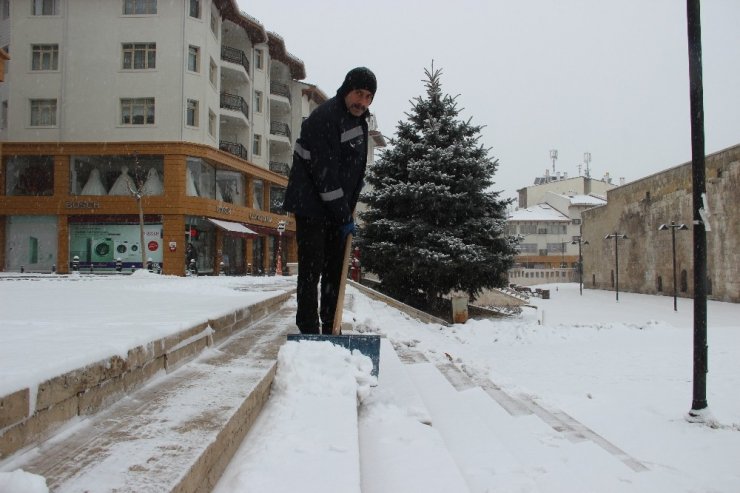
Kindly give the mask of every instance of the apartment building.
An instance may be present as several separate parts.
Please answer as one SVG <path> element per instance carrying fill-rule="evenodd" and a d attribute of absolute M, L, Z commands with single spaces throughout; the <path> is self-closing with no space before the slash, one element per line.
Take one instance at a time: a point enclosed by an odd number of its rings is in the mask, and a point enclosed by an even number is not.
<path fill-rule="evenodd" d="M 118 261 L 128 270 L 150 259 L 168 274 L 182 275 L 193 256 L 200 273 L 228 273 L 271 272 L 280 252 L 283 264 L 296 261 L 295 220 L 281 210 L 294 143 L 304 118 L 327 97 L 319 88 L 301 81 L 307 76 L 303 62 L 288 52 L 283 37 L 268 31 L 258 20 L 239 10 L 235 0 L 13 0 L 0 0 L 0 47 L 13 58 L 5 64 L 5 81 L 0 87 L 0 270 L 10 271 L 68 272 L 76 259 L 81 270 L 112 270 Z M 277 228 L 282 221 L 286 227 L 282 233 Z M 131 193 L 139 191 L 140 202 Z"/>
<path fill-rule="evenodd" d="M 510 282 L 522 285 L 556 282 L 565 282 L 577 280 L 580 258 L 584 245 L 580 244 L 582 219 L 581 215 L 585 210 L 606 204 L 606 197 L 594 192 L 615 188 L 607 180 L 596 181 L 586 177 L 566 178 L 559 179 L 540 181 L 536 184 L 519 190 L 519 208 L 510 212 L 507 221 L 508 234 L 519 238 L 519 252 L 516 257 L 516 266 L 508 272 Z"/>

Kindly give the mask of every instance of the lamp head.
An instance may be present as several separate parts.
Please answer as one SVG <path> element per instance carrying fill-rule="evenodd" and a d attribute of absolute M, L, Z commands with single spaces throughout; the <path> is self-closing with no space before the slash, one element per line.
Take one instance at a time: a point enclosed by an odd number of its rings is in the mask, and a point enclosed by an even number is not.
<path fill-rule="evenodd" d="M 665 224 L 661 224 L 658 229 L 660 231 L 667 230 L 670 228 Z"/>

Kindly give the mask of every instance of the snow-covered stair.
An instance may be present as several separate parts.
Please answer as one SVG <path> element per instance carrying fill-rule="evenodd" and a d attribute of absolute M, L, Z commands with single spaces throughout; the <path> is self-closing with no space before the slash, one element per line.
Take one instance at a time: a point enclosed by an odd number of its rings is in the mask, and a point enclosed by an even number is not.
<path fill-rule="evenodd" d="M 360 408 L 359 430 L 361 458 L 362 493 L 414 492 L 437 493 L 463 493 L 469 491 L 463 477 L 439 432 L 434 426 L 428 410 L 402 363 L 388 340 L 382 338 L 378 386 L 373 389 Z M 407 457 L 415 457 L 408 462 Z"/>
<path fill-rule="evenodd" d="M 465 398 L 467 391 L 458 392 L 432 363 L 408 365 L 407 370 L 431 413 L 434 428 L 438 430 L 462 473 L 472 493 L 499 492 L 540 492 L 536 483 L 530 476 L 530 471 L 508 450 L 488 423 L 479 406 L 474 405 Z"/>
<path fill-rule="evenodd" d="M 147 385 L 98 414 L 71 425 L 46 442 L 14 458 L 11 466 L 46 477 L 50 490 L 56 493 L 106 491 L 139 493 L 150 492 L 193 492 L 210 491 L 267 399 L 275 371 L 278 350 L 285 340 L 285 334 L 292 327 L 295 305 L 294 298 L 277 312 L 247 328 L 215 348 L 207 349 L 201 356 L 171 373 L 154 379 Z"/>
<path fill-rule="evenodd" d="M 502 400 L 501 396 L 475 385 L 460 372 L 452 371 L 454 365 L 435 365 L 431 363 L 407 364 L 407 371 L 429 410 L 434 428 L 438 430 L 463 474 L 472 493 L 499 492 L 622 492 L 650 491 L 649 478 L 641 474 L 646 468 L 636 466 L 634 459 L 625 460 L 624 454 L 613 446 L 605 446 L 608 442 L 581 425 L 580 432 L 577 426 L 563 425 L 559 417 L 530 400 L 508 396 Z M 502 401 L 507 408 L 502 407 L 495 398 Z"/>

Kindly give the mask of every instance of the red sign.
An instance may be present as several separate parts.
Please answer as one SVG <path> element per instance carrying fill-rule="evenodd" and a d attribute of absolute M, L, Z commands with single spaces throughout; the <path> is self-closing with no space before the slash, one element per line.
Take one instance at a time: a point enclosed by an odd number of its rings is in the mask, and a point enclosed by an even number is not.
<path fill-rule="evenodd" d="M 148 250 L 151 251 L 157 251 L 158 249 L 158 242 L 154 241 L 150 241 L 149 243 L 148 241 Z"/>

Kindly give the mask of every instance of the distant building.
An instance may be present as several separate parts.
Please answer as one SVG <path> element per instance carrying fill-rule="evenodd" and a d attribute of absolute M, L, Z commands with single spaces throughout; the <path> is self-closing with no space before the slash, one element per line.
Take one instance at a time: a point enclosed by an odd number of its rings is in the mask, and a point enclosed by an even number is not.
<path fill-rule="evenodd" d="M 516 266 L 508 272 L 510 283 L 525 285 L 553 282 L 576 281 L 579 245 L 572 243 L 580 237 L 583 210 L 606 204 L 605 191 L 616 187 L 605 180 L 595 180 L 584 177 L 571 178 L 556 176 L 556 179 L 549 179 L 550 175 L 546 173 L 545 179 L 535 179 L 535 185 L 518 190 L 519 196 L 519 207 L 509 214 L 507 227 L 509 235 L 518 237 L 520 250 L 516 258 Z"/>
<path fill-rule="evenodd" d="M 518 204 L 520 208 L 525 208 L 542 202 L 546 193 L 551 192 L 566 194 L 592 195 L 605 196 L 607 191 L 616 187 L 612 182 L 608 173 L 605 174 L 603 179 L 598 180 L 582 176 L 574 177 L 569 178 L 567 174 L 560 174 L 552 175 L 546 170 L 545 175 L 535 179 L 535 184 L 518 190 Z"/>
<path fill-rule="evenodd" d="M 619 270 L 619 289 L 638 293 L 673 295 L 672 235 L 670 231 L 659 230 L 660 224 L 686 224 L 689 231 L 676 231 L 677 294 L 682 297 L 693 297 L 693 229 L 692 166 L 689 162 L 646 177 L 609 191 L 607 204 L 583 212 L 583 236 L 590 244 L 584 251 L 584 286 L 599 289 L 616 289 L 616 256 L 614 240 L 605 240 L 605 236 L 612 233 L 625 234 L 629 239 L 618 240 Z M 706 195 L 710 213 L 709 220 L 711 231 L 707 231 L 707 286 L 709 299 L 740 303 L 740 213 L 737 206 L 740 201 L 740 145 L 706 156 Z"/>

